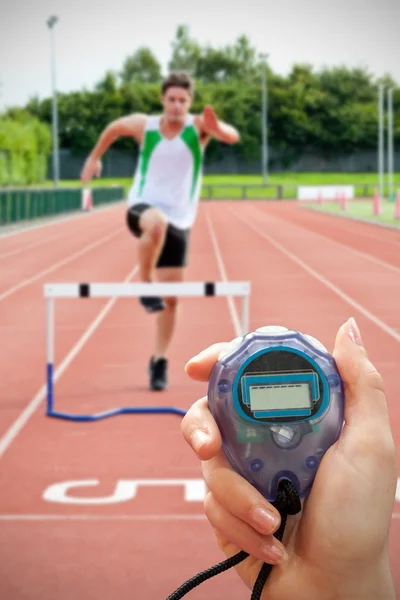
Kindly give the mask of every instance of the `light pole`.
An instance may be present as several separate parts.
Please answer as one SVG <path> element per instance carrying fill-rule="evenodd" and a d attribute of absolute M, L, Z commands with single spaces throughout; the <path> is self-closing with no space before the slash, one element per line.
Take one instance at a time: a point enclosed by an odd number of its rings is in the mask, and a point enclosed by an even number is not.
<path fill-rule="evenodd" d="M 58 16 L 52 16 L 47 20 L 47 24 L 50 30 L 51 52 L 51 65 L 52 87 L 52 95 L 53 99 L 52 104 L 52 122 L 53 144 L 53 172 L 54 186 L 57 187 L 59 180 L 59 161 L 58 138 L 58 118 L 57 107 L 56 84 L 55 48 L 54 45 L 54 27 L 58 20 Z"/>
<path fill-rule="evenodd" d="M 267 101 L 267 66 L 266 61 L 268 58 L 269 54 L 264 53 L 260 53 L 259 58 L 263 61 L 262 70 L 262 165 L 263 181 L 264 185 L 267 184 L 268 176 L 268 124 Z"/>
<path fill-rule="evenodd" d="M 389 201 L 394 200 L 393 179 L 394 158 L 393 137 L 393 89 L 389 87 L 388 92 L 388 167 Z"/>
<path fill-rule="evenodd" d="M 380 199 L 383 199 L 384 191 L 384 84 L 379 84 L 378 111 L 379 116 L 378 147 L 378 161 L 379 183 L 379 195 Z"/>

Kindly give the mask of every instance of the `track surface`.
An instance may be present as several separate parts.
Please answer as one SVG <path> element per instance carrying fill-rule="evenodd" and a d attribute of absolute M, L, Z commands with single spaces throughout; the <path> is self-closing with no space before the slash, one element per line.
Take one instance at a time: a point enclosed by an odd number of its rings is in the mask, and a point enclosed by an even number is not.
<path fill-rule="evenodd" d="M 180 434 L 180 417 L 167 415 L 117 417 L 96 423 L 71 423 L 44 417 L 45 333 L 43 284 L 49 282 L 116 282 L 136 279 L 136 243 L 124 226 L 124 205 L 110 209 L 0 238 L 0 365 L 0 597 L 9 600 L 65 600 L 75 598 L 103 600 L 109 598 L 163 600 L 186 579 L 223 558 L 215 546 L 213 533 L 203 517 L 202 501 L 185 501 L 182 487 L 170 484 L 140 487 L 132 498 L 130 480 L 201 480 L 199 465 Z M 351 315 L 356 317 L 371 357 L 384 376 L 396 444 L 400 446 L 400 410 L 398 405 L 396 372 L 400 355 L 400 233 L 303 211 L 294 203 L 232 202 L 202 202 L 192 241 L 188 281 L 250 280 L 252 285 L 250 329 L 269 324 L 283 324 L 312 334 L 331 350 L 338 327 Z M 136 300 L 59 300 L 56 304 L 56 365 L 61 373 L 55 388 L 56 408 L 79 414 L 123 406 L 164 404 L 186 408 L 205 393 L 206 385 L 190 382 L 182 370 L 187 359 L 214 341 L 229 340 L 237 336 L 239 304 L 222 298 L 181 300 L 178 327 L 171 351 L 169 392 L 154 395 L 147 390 L 147 363 L 152 351 L 154 317 L 145 315 Z M 233 572 L 227 572 L 190 593 L 191 598 L 243 600 L 250 596 Z M 400 514 L 394 513 L 391 535 L 391 553 L 394 578 L 399 595 Z M 57 502 L 47 496 L 52 485 L 65 482 L 86 482 L 86 486 L 68 491 L 77 503 Z M 117 492 L 127 494 L 114 503 L 113 495 L 120 481 Z"/>

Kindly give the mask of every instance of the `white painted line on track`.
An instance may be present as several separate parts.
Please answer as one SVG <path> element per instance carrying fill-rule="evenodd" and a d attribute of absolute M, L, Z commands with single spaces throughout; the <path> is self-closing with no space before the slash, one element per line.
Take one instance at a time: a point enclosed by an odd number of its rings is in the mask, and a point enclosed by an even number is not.
<path fill-rule="evenodd" d="M 23 411 L 17 418 L 0 440 L 0 458 L 1 458 L 26 424 L 46 397 L 47 387 L 45 383 Z M 115 304 L 117 298 L 113 297 L 108 300 L 106 304 L 100 312 L 56 369 L 54 373 L 54 385 L 94 333 Z M 140 267 L 135 266 L 133 270 L 128 274 L 124 281 L 131 281 Z"/>
<path fill-rule="evenodd" d="M 326 287 L 332 291 L 345 302 L 360 312 L 365 317 L 398 342 L 400 342 L 400 333 L 389 326 L 333 283 L 291 252 L 287 250 L 284 246 L 269 235 L 262 229 L 253 223 L 248 221 L 239 213 L 231 211 L 250 228 L 257 233 L 288 258 L 290 259 Z"/>
<path fill-rule="evenodd" d="M 77 252 L 54 264 L 50 267 L 25 280 L 22 281 L 0 294 L 0 302 L 23 288 L 62 267 L 111 239 L 123 231 L 123 227 L 116 230 L 116 231 L 101 238 L 95 242 L 86 246 Z"/>

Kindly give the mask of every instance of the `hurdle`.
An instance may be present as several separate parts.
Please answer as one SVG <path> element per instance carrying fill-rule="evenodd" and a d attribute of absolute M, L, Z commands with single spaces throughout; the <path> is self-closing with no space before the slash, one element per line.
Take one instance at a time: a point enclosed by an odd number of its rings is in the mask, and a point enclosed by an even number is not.
<path fill-rule="evenodd" d="M 152 296 L 167 297 L 228 297 L 237 296 L 242 298 L 241 315 L 241 335 L 247 335 L 249 326 L 249 312 L 250 282 L 243 281 L 221 282 L 171 282 L 149 283 L 50 283 L 44 284 L 44 295 L 46 302 L 46 344 L 47 366 L 46 370 L 47 400 L 46 416 L 73 421 L 96 421 L 113 416 L 124 414 L 176 414 L 182 416 L 186 414 L 185 410 L 170 406 L 128 407 L 118 408 L 91 415 L 77 415 L 58 411 L 54 409 L 54 365 L 55 333 L 55 299 L 123 298 L 146 297 Z"/>

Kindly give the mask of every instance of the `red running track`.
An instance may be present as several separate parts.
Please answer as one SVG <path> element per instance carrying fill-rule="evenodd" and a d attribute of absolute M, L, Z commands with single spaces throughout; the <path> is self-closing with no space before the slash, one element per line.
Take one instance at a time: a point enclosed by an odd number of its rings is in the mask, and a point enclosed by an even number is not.
<path fill-rule="evenodd" d="M 163 415 L 121 416 L 94 423 L 74 423 L 49 419 L 44 415 L 45 333 L 43 287 L 44 282 L 117 281 L 136 277 L 136 242 L 128 235 L 124 222 L 124 206 L 117 207 L 0 239 L 0 329 L 1 333 L 0 428 L 0 597 L 9 600 L 66 600 L 72 597 L 101 600 L 105 598 L 163 600 L 186 579 L 223 558 L 215 546 L 213 533 L 204 518 L 201 501 L 185 502 L 182 488 L 171 484 L 139 488 L 135 497 L 129 492 L 130 480 L 201 480 L 199 465 L 180 434 L 180 417 Z M 251 280 L 251 329 L 267 324 L 281 324 L 311 333 L 331 349 L 338 327 L 351 315 L 356 316 L 371 356 L 385 378 L 395 441 L 400 445 L 400 416 L 397 404 L 395 371 L 400 354 L 400 313 L 395 309 L 400 292 L 400 236 L 396 232 L 307 212 L 294 203 L 250 202 L 202 202 L 193 237 L 188 280 Z M 186 408 L 205 392 L 207 386 L 189 381 L 182 370 L 187 359 L 212 342 L 236 338 L 238 304 L 222 298 L 182 299 L 178 326 L 171 353 L 170 390 L 162 395 L 147 391 L 147 366 L 154 329 L 154 317 L 145 315 L 136 300 L 61 300 L 56 303 L 56 364 L 64 367 L 55 388 L 56 408 L 79 414 L 123 406 L 164 404 Z M 233 573 L 227 572 L 190 593 L 189 598 L 217 600 L 225 593 L 232 600 L 248 599 L 249 593 Z M 391 555 L 396 588 L 400 593 L 398 561 L 400 509 L 396 503 L 391 532 Z M 44 494 L 52 485 L 65 482 L 86 482 L 86 486 L 70 491 L 74 503 L 58 502 Z M 122 495 L 116 503 L 113 496 L 118 482 Z"/>

